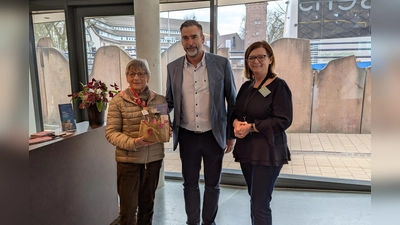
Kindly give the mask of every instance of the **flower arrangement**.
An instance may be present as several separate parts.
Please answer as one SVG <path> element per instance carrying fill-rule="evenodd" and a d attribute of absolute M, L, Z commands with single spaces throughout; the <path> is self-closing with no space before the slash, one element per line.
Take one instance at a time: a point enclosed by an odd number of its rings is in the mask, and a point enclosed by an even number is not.
<path fill-rule="evenodd" d="M 112 84 L 109 85 L 115 89 L 113 90 L 108 90 L 108 89 L 107 85 L 99 80 L 95 80 L 97 79 L 93 78 L 92 81 L 85 85 L 81 83 L 83 90 L 73 94 L 69 94 L 68 97 L 72 97 L 73 102 L 75 103 L 79 98 L 81 101 L 80 105 L 79 103 L 79 108 L 82 109 L 89 107 L 91 105 L 96 105 L 98 111 L 101 112 L 103 108 L 108 102 L 109 101 L 108 97 L 113 98 L 116 94 L 120 92 L 119 89 L 118 85 L 116 83 Z"/>

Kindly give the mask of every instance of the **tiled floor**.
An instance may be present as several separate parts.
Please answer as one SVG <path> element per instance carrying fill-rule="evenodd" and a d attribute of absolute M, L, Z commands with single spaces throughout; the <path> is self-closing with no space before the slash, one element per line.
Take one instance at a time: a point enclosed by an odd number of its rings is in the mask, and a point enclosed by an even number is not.
<path fill-rule="evenodd" d="M 336 134 L 314 133 L 288 133 L 288 139 L 293 161 L 283 167 L 281 174 L 294 174 L 371 181 L 371 134 Z M 346 192 L 287 189 L 275 188 L 271 205 L 273 214 L 274 224 L 296 225 L 301 224 L 330 225 L 349 224 L 355 225 L 367 224 L 371 217 L 371 198 L 370 193 Z M 154 218 L 153 224 L 171 225 L 184 224 L 186 219 L 182 194 L 182 181 L 166 180 L 165 185 L 157 190 Z M 238 224 L 249 224 L 249 199 L 246 187 L 238 186 L 221 185 L 221 193 L 218 214 L 216 220 L 217 224 L 225 225 Z M 172 141 L 165 144 L 166 150 L 166 156 L 164 162 L 164 172 L 181 172 L 181 164 L 178 151 L 172 151 Z M 235 169 L 240 170 L 239 164 L 235 162 L 231 153 L 225 155 L 222 166 L 227 169 Z"/>
<path fill-rule="evenodd" d="M 308 190 L 280 188 L 275 188 L 273 194 L 271 205 L 272 210 L 273 224 L 286 225 L 361 225 L 371 224 L 371 193 L 359 192 Z M 153 225 L 175 225 L 186 224 L 185 204 L 184 202 L 182 182 L 177 180 L 165 180 L 165 185 L 157 190 L 156 194 L 153 221 Z M 218 212 L 215 221 L 217 225 L 244 225 L 251 224 L 250 215 L 250 204 L 248 192 L 246 187 L 241 186 L 221 185 L 221 189 L 218 206 Z M 111 225 L 119 225 L 119 219 L 117 218 Z M 200 185 L 200 192 L 203 196 L 204 186 Z"/>
<path fill-rule="evenodd" d="M 315 133 L 288 133 L 288 142 L 292 156 L 292 160 L 289 164 L 284 166 L 281 172 L 283 174 L 292 174 L 318 176 L 359 180 L 364 180 L 371 181 L 371 134 L 357 134 Z M 164 171 L 171 172 L 181 172 L 181 164 L 178 151 L 172 151 L 172 140 L 166 144 L 166 155 L 164 163 Z M 231 152 L 225 155 L 223 162 L 223 168 L 230 169 L 240 169 L 239 163 L 235 163 Z"/>
<path fill-rule="evenodd" d="M 348 192 L 342 191 L 338 192 L 274 188 L 271 206 L 272 210 L 273 224 L 284 225 L 360 225 L 371 224 L 371 193 Z M 156 191 L 155 206 L 153 224 L 158 225 L 175 225 L 186 224 L 185 206 L 181 181 L 173 180 L 166 180 L 165 185 Z M 215 221 L 217 225 L 244 225 L 251 224 L 250 215 L 250 200 L 246 187 L 238 186 L 221 185 L 218 213 Z M 204 186 L 200 185 L 201 195 L 204 190 Z"/>

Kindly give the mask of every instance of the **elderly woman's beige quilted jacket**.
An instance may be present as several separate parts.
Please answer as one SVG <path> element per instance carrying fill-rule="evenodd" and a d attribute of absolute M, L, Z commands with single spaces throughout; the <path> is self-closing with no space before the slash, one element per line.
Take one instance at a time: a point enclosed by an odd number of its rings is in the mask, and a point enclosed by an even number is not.
<path fill-rule="evenodd" d="M 122 91 L 111 100 L 109 104 L 105 137 L 112 144 L 116 147 L 116 161 L 119 162 L 143 164 L 159 160 L 164 158 L 164 143 L 159 143 L 135 149 L 134 146 L 134 141 L 138 136 L 139 129 L 142 116 L 141 108 L 134 102 L 130 98 L 131 93 L 128 88 L 124 91 Z M 150 96 L 146 106 L 151 107 L 160 104 L 166 103 L 165 97 L 150 90 Z"/>

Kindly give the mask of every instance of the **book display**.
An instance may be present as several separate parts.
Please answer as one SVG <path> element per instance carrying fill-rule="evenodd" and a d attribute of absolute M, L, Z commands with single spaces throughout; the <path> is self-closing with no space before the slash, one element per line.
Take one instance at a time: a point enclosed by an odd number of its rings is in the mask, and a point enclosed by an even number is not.
<path fill-rule="evenodd" d="M 77 127 L 76 125 L 75 118 L 73 110 L 72 105 L 71 103 L 67 103 L 65 104 L 60 104 L 58 105 L 59 109 L 61 124 L 61 128 L 58 132 L 57 134 L 55 131 L 47 130 L 35 133 L 30 135 L 29 141 L 29 145 L 45 142 L 61 137 L 66 137 L 71 135 L 75 132 Z"/>
<path fill-rule="evenodd" d="M 67 103 L 65 104 L 60 104 L 58 105 L 59 109 L 61 123 L 62 131 L 72 131 L 76 130 L 76 125 L 74 113 L 71 103 Z"/>

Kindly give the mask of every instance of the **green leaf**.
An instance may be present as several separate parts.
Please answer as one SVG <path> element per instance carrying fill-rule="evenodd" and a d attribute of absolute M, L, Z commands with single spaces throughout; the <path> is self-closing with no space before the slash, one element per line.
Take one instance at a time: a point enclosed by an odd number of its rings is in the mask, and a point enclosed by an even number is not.
<path fill-rule="evenodd" d="M 102 111 L 103 107 L 103 102 L 101 101 L 96 101 L 97 110 L 100 112 Z"/>

